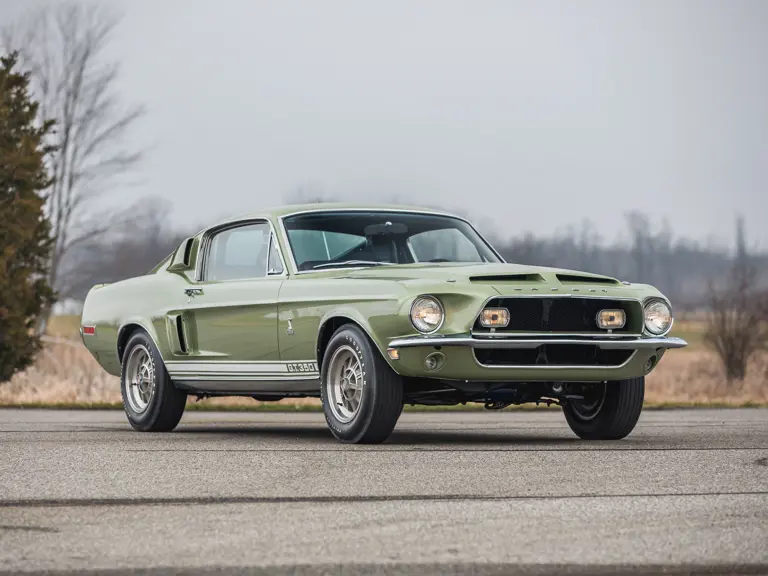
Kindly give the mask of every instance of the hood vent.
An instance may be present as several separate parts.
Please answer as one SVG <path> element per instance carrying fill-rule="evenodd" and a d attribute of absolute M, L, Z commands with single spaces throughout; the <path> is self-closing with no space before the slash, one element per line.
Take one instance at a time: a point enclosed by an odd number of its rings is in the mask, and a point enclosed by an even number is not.
<path fill-rule="evenodd" d="M 494 275 L 472 276 L 469 278 L 470 282 L 526 282 L 541 282 L 545 279 L 539 274 L 532 273 L 534 274 L 504 274 Z"/>
<path fill-rule="evenodd" d="M 618 285 L 620 281 L 607 277 L 597 277 L 563 274 L 557 274 L 556 276 L 559 281 L 564 284 L 588 284 L 611 285 Z"/>

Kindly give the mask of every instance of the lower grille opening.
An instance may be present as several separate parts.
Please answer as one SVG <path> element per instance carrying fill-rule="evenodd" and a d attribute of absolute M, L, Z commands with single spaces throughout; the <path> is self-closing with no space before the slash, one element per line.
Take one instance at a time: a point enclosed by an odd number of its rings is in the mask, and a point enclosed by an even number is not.
<path fill-rule="evenodd" d="M 570 344 L 546 344 L 535 348 L 517 349 L 503 348 L 475 349 L 475 356 L 480 364 L 493 366 L 618 366 L 626 362 L 633 355 L 634 350 L 624 350 L 604 349 L 592 345 Z"/>

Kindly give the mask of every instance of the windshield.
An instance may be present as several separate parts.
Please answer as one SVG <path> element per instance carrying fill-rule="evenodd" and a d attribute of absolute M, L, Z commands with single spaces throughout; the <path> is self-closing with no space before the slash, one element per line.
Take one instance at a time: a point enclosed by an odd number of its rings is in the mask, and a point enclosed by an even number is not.
<path fill-rule="evenodd" d="M 348 266 L 367 266 L 421 263 L 458 262 L 480 263 L 485 262 L 500 262 L 499 258 L 468 223 L 454 217 L 413 213 L 350 211 L 336 212 L 330 211 L 309 213 L 288 217 L 283 220 L 294 259 L 299 271 L 317 270 Z"/>

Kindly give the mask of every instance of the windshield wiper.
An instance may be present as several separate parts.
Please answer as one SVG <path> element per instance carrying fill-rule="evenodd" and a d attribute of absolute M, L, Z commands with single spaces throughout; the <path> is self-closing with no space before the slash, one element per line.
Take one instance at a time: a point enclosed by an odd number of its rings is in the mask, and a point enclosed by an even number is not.
<path fill-rule="evenodd" d="M 376 261 L 362 260 L 346 260 L 348 261 L 336 262 L 330 262 L 317 265 L 312 268 L 313 270 L 333 267 L 364 266 L 385 266 L 393 265 L 393 263 Z"/>

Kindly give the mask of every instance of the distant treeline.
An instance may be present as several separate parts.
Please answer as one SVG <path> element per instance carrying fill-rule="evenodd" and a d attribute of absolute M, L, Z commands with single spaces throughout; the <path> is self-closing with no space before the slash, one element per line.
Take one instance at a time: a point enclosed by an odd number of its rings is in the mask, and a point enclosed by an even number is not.
<path fill-rule="evenodd" d="M 570 229 L 553 237 L 538 237 L 530 234 L 505 240 L 497 238 L 492 241 L 507 262 L 566 268 L 608 275 L 625 281 L 651 284 L 657 287 L 679 308 L 691 309 L 705 306 L 708 286 L 724 284 L 730 275 L 736 258 L 746 259 L 756 270 L 764 282 L 768 272 L 768 255 L 764 252 L 748 251 L 742 219 L 737 219 L 735 250 L 703 246 L 692 240 L 674 237 L 666 224 L 659 230 L 654 230 L 647 215 L 632 212 L 626 216 L 627 240 L 606 244 L 599 242 L 598 231 L 585 221 L 578 229 Z"/>
<path fill-rule="evenodd" d="M 735 258 L 746 258 L 766 279 L 768 275 L 768 254 L 749 251 L 742 223 L 736 222 L 735 252 L 722 248 L 706 247 L 687 239 L 674 237 L 666 225 L 655 231 L 647 216 L 639 213 L 627 214 L 627 233 L 625 241 L 608 244 L 600 242 L 599 231 L 588 222 L 550 237 L 529 234 L 507 238 L 489 235 L 489 239 L 507 262 L 575 269 L 612 276 L 621 280 L 653 284 L 672 300 L 678 309 L 705 306 L 708 283 L 720 284 L 727 280 Z M 168 207 L 159 202 L 146 204 L 142 212 L 127 225 L 119 226 L 106 238 L 81 246 L 69 256 L 59 290 L 59 298 L 83 299 L 92 284 L 116 281 L 146 273 L 179 245 L 184 238 L 197 232 L 198 228 L 182 231 L 168 229 L 167 222 L 172 220 Z"/>

